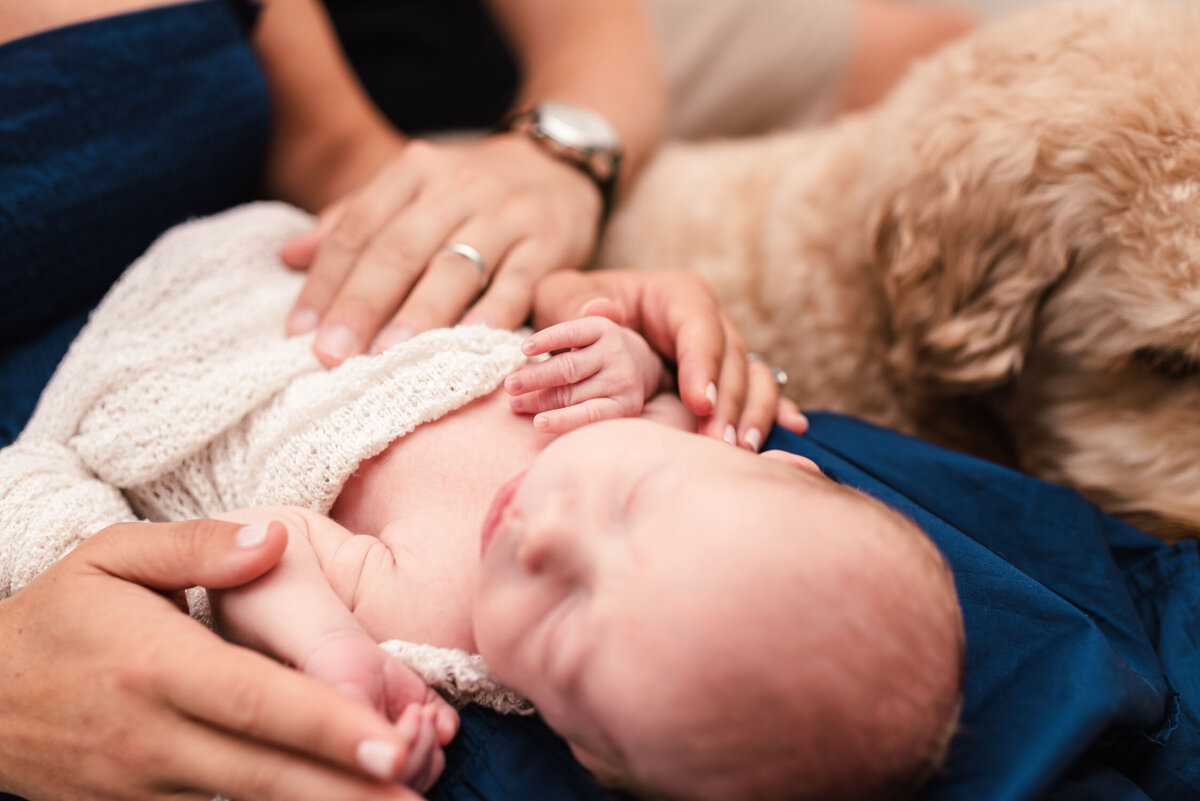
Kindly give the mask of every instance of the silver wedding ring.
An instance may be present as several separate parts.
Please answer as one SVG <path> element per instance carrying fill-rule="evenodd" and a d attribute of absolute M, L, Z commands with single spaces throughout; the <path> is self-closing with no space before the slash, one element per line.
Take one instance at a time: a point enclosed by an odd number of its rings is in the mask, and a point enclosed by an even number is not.
<path fill-rule="evenodd" d="M 469 260 L 476 268 L 478 272 L 480 285 L 483 286 L 487 284 L 488 280 L 488 270 L 485 262 L 478 250 L 468 244 L 462 243 L 450 243 L 441 248 L 441 251 L 457 254 Z"/>
<path fill-rule="evenodd" d="M 752 352 L 747 352 L 747 360 L 761 363 L 771 372 L 778 386 L 781 391 L 785 388 L 788 382 L 788 375 L 783 369 L 768 362 L 759 354 Z"/>

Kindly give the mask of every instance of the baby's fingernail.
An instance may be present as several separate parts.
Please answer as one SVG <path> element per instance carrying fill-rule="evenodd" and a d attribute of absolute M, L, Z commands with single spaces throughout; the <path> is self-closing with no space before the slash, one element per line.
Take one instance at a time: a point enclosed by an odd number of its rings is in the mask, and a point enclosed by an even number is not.
<path fill-rule="evenodd" d="M 520 380 L 514 376 L 510 376 L 506 381 L 506 390 L 511 394 L 520 394 L 522 390 L 522 385 Z"/>
<path fill-rule="evenodd" d="M 725 429 L 724 434 L 724 440 L 731 445 L 736 445 L 736 430 L 732 424 L 728 424 Z"/>
<path fill-rule="evenodd" d="M 364 771 L 384 781 L 392 779 L 395 769 L 396 760 L 399 754 L 399 748 L 394 744 L 382 740 L 368 739 L 359 743 L 356 750 L 356 758 L 359 765 Z"/>
<path fill-rule="evenodd" d="M 761 449 L 763 437 L 761 431 L 756 427 L 751 427 L 747 432 L 745 436 L 745 442 L 753 451 L 757 452 Z"/>
<path fill-rule="evenodd" d="M 714 411 L 715 411 L 717 403 L 717 392 L 715 384 L 710 381 L 707 385 L 705 391 L 705 396 L 710 402 Z"/>
<path fill-rule="evenodd" d="M 522 343 L 521 348 L 522 352 L 526 354 L 531 354 L 535 351 L 536 347 L 535 342 L 531 339 L 527 339 Z"/>
<path fill-rule="evenodd" d="M 538 415 L 533 419 L 534 427 L 540 431 L 545 432 L 549 430 L 550 420 L 543 415 Z"/>
<path fill-rule="evenodd" d="M 322 329 L 315 340 L 315 349 L 326 355 L 338 360 L 343 360 L 351 355 L 356 350 L 357 342 L 354 332 L 344 325 L 337 325 L 328 328 Z"/>
<path fill-rule="evenodd" d="M 249 525 L 242 528 L 238 531 L 235 537 L 236 545 L 241 548 L 252 548 L 260 545 L 264 542 L 270 523 L 258 523 L 260 524 Z"/>
<path fill-rule="evenodd" d="M 489 327 L 488 319 L 479 313 L 469 313 L 461 319 L 459 324 L 465 326 L 480 326 Z"/>
<path fill-rule="evenodd" d="M 290 317 L 287 324 L 287 330 L 293 335 L 299 335 L 307 333 L 316 329 L 320 321 L 320 317 L 315 310 L 308 308 L 302 308 L 294 311 Z"/>

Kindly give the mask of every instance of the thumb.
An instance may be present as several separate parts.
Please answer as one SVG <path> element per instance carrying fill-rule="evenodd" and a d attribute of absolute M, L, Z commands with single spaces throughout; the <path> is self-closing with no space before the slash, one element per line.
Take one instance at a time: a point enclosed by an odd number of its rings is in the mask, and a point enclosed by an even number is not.
<path fill-rule="evenodd" d="M 286 548 L 288 532 L 282 523 L 274 522 L 245 526 L 230 522 L 202 519 L 170 523 L 127 523 L 111 526 L 90 538 L 76 549 L 75 554 L 99 571 L 151 588 L 167 591 L 180 590 L 195 586 L 222 588 L 238 586 L 261 576 L 277 563 Z"/>
<path fill-rule="evenodd" d="M 618 323 L 624 323 L 621 304 L 614 300 L 602 276 L 596 273 L 584 273 L 574 270 L 557 270 L 542 278 L 536 285 L 533 313 L 534 327 L 538 330 L 588 314 L 604 316 Z"/>
<path fill-rule="evenodd" d="M 290 268 L 296 270 L 307 270 L 311 265 L 323 240 L 341 219 L 344 201 L 337 201 L 328 206 L 318 214 L 315 225 L 307 231 L 292 238 L 286 242 L 280 252 L 280 258 Z"/>

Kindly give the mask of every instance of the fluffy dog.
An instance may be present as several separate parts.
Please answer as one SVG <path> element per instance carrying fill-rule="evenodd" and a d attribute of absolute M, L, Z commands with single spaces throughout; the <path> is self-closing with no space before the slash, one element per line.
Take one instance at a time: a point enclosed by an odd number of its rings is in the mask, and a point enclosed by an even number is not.
<path fill-rule="evenodd" d="M 748 346 L 788 370 L 790 395 L 808 408 L 831 408 L 1015 464 L 1028 472 L 1075 488 L 1106 509 L 1167 540 L 1200 533 L 1200 6 L 1161 0 L 1089 0 L 1034 8 L 981 30 L 917 66 L 882 105 L 821 130 L 736 142 L 672 146 L 658 157 L 606 237 L 602 266 L 691 269 L 707 279 L 744 329 Z"/>

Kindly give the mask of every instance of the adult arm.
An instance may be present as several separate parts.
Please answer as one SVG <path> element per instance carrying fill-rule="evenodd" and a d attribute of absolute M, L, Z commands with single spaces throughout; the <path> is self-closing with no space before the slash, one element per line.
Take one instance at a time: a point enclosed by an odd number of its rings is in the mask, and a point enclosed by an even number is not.
<path fill-rule="evenodd" d="M 594 248 L 603 204 L 597 186 L 579 170 L 546 152 L 522 134 L 498 133 L 473 142 L 435 143 L 382 136 L 375 111 L 364 111 L 361 89 L 347 93 L 344 59 L 331 74 L 329 58 L 316 59 L 331 31 L 319 14 L 281 14 L 289 4 L 310 5 L 307 0 L 273 0 L 257 39 L 280 107 L 271 171 L 273 190 L 311 209 L 338 198 L 311 233 L 290 242 L 283 256 L 292 267 L 309 270 L 309 277 L 289 321 L 290 334 L 320 328 L 314 347 L 324 363 L 332 365 L 366 349 L 382 330 L 377 346 L 384 347 L 426 329 L 456 322 L 470 306 L 464 321 L 511 328 L 528 317 L 537 278 L 555 269 L 581 267 Z M 494 0 L 493 11 L 515 47 L 526 77 L 516 108 L 525 109 L 544 99 L 563 100 L 599 111 L 615 125 L 627 151 L 620 182 L 627 186 L 657 141 L 666 94 L 649 27 L 636 0 L 577 0 L 568 4 L 538 0 Z M 441 250 L 449 243 L 467 243 L 481 254 L 487 276 L 463 256 Z M 343 155 L 355 139 L 366 142 L 353 159 Z M 326 109 L 338 107 L 338 123 L 325 123 Z M 303 171 L 325 164 L 340 165 L 308 176 Z"/>
<path fill-rule="evenodd" d="M 385 718 L 302 675 L 249 650 L 225 643 L 182 611 L 174 592 L 190 586 L 233 587 L 260 576 L 277 563 L 288 536 L 280 523 L 250 527 L 210 520 L 166 524 L 128 523 L 116 525 L 92 537 L 0 606 L 0 789 L 30 798 L 107 797 L 125 799 L 175 798 L 218 793 L 242 799 L 417 799 L 410 790 L 378 779 L 394 779 L 405 758 L 403 742 Z"/>

